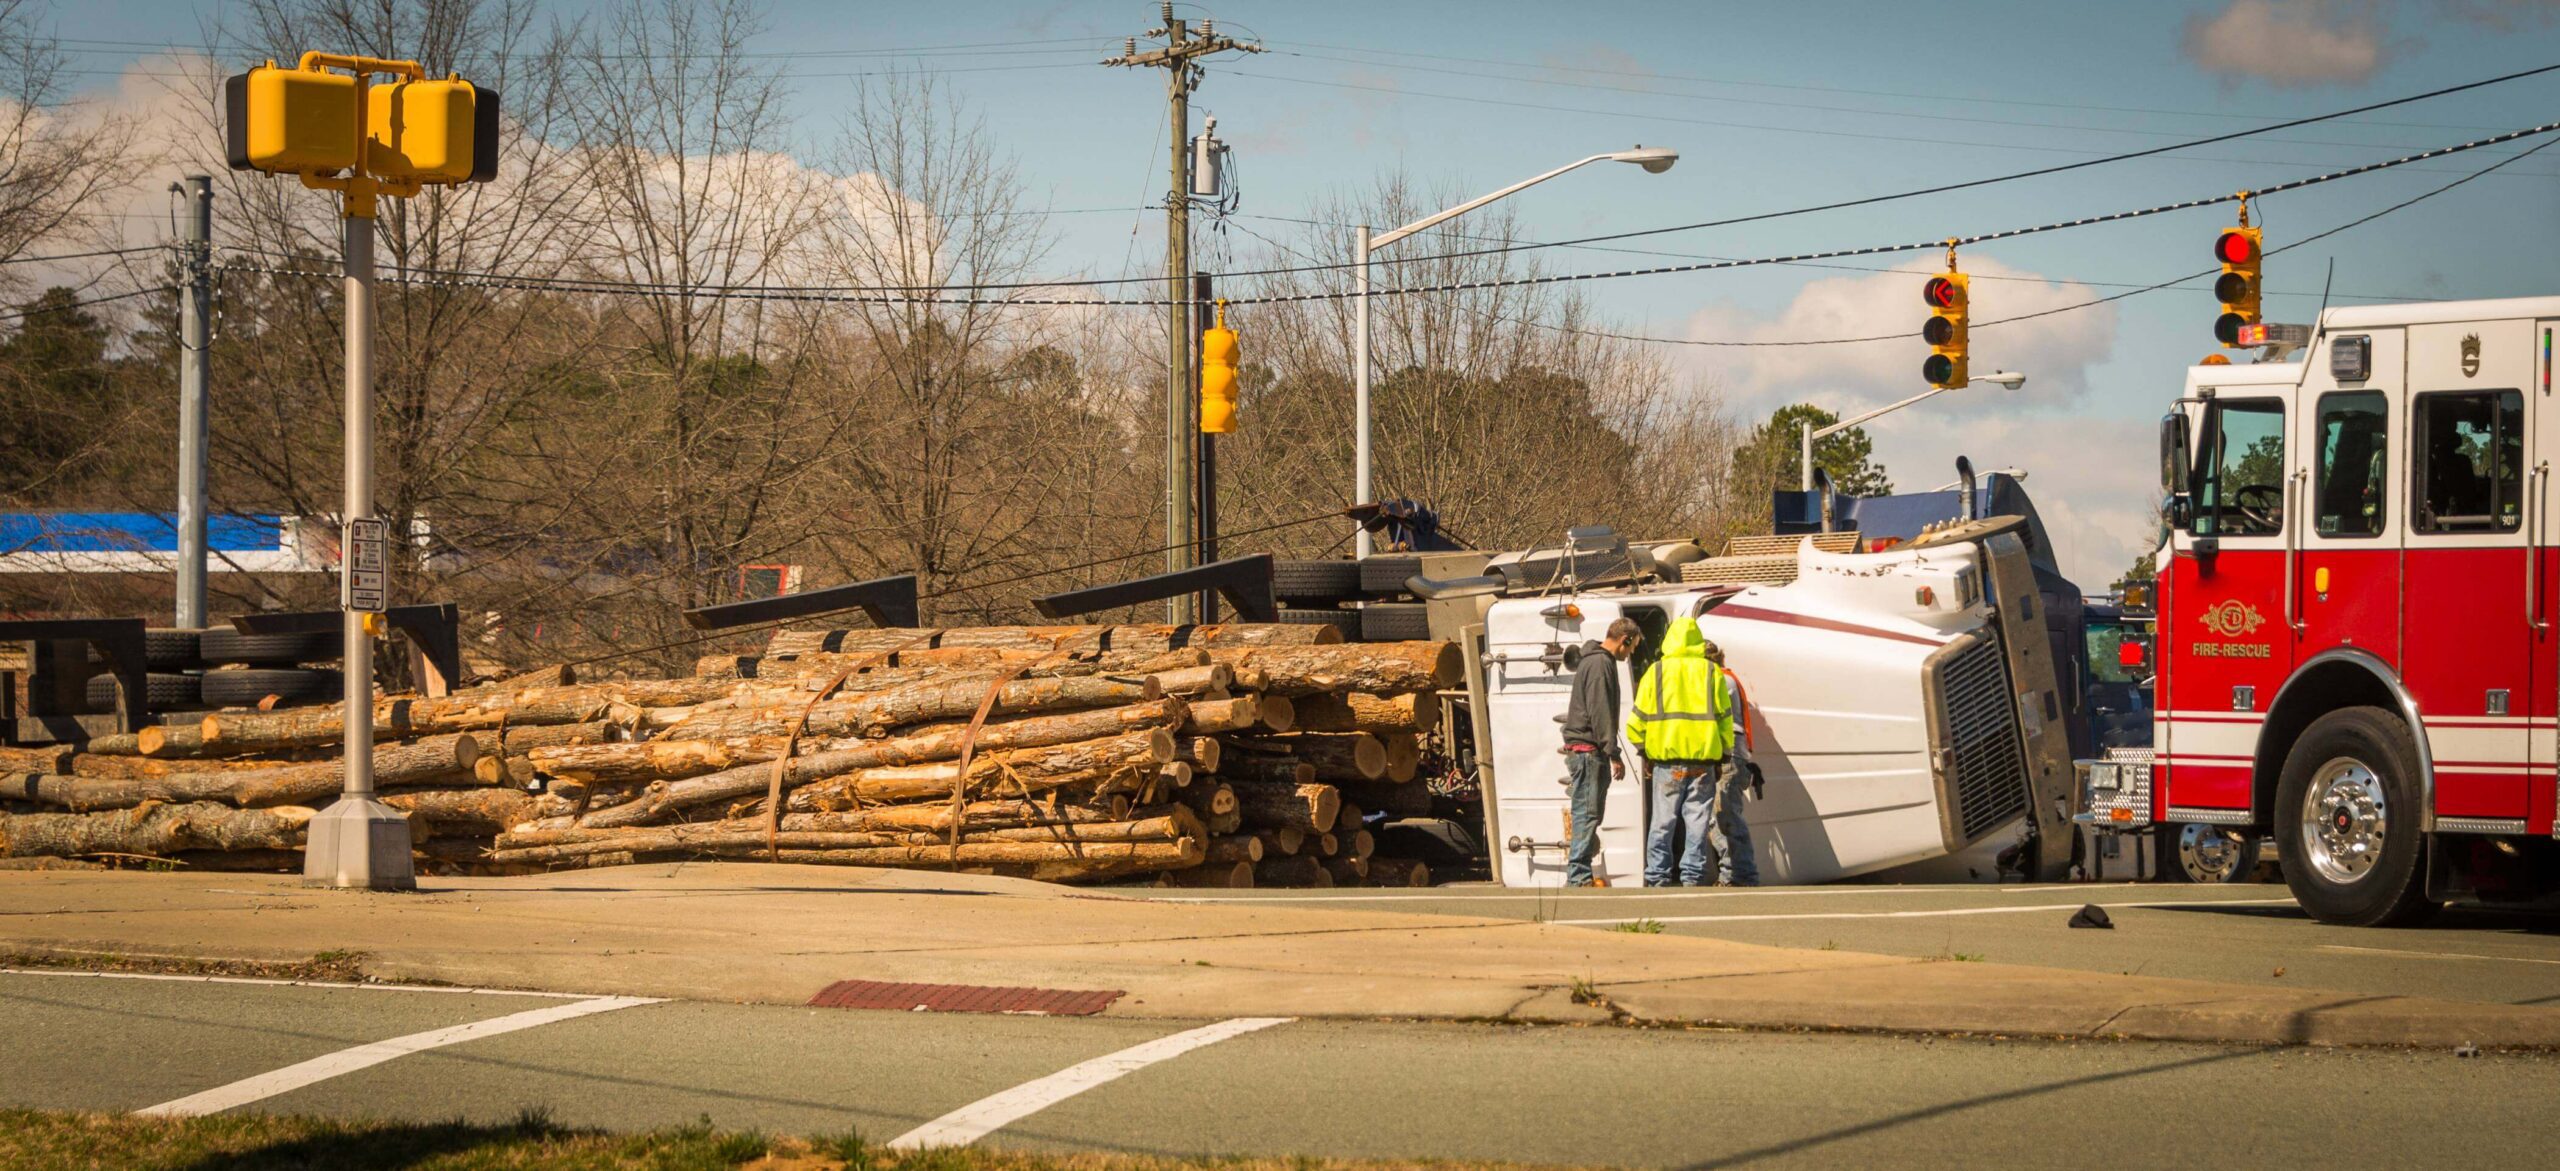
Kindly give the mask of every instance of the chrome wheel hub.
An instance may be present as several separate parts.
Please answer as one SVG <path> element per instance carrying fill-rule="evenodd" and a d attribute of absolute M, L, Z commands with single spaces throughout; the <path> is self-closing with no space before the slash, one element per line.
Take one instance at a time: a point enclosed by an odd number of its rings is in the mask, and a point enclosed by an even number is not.
<path fill-rule="evenodd" d="M 2354 883 L 2370 872 L 2380 858 L 2388 825 L 2387 801 L 2381 779 L 2369 766 L 2350 758 L 2341 758 L 2323 765 L 2307 789 L 2301 827 L 2308 860 L 2324 879 L 2343 884 Z"/>
<path fill-rule="evenodd" d="M 2227 881 L 2237 869 L 2255 862 L 2253 851 L 2244 850 L 2250 840 L 2227 830 L 2207 825 L 2187 824 L 2180 828 L 2178 843 L 2179 862 L 2186 873 L 2196 879 L 2213 882 Z"/>

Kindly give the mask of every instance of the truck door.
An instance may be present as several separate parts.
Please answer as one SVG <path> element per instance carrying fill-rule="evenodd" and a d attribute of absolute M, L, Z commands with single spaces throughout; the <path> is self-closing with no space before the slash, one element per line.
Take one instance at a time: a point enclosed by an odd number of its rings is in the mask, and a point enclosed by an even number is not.
<path fill-rule="evenodd" d="M 2354 647 L 2393 665 L 2400 661 L 2401 529 L 2393 505 L 2392 476 L 2403 473 L 2390 449 L 2399 391 L 2396 367 L 2358 384 L 2313 394 L 2307 429 L 2307 469 L 2297 469 L 2297 494 L 2303 502 L 2303 523 L 2297 527 L 2299 548 L 2291 609 L 2297 620 L 2296 662 L 2342 647 Z"/>
<path fill-rule="evenodd" d="M 2168 820 L 2195 820 L 2183 811 L 2247 811 L 2252 799 L 2252 752 L 2267 709 L 2291 668 L 2294 642 L 2286 625 L 2287 571 L 2293 560 L 2286 527 L 2298 509 L 2287 455 L 2285 402 L 2280 397 L 2253 397 L 2245 386 L 2207 403 L 2198 429 L 2188 541 L 2169 566 L 2168 596 L 2177 599 L 2175 623 L 2164 620 L 2157 637 L 2167 689 L 2159 705 L 2175 726 L 2166 797 Z"/>
<path fill-rule="evenodd" d="M 2425 720 L 2435 776 L 2435 814 L 2439 820 L 2523 820 L 2534 656 L 2530 615 L 2539 586 L 2527 550 L 2528 481 L 2542 478 L 2527 472 L 2529 404 L 2524 393 L 2529 325 L 2524 322 L 2481 322 L 2409 327 L 2408 350 L 2410 476 L 2404 617 L 2407 645 L 2403 679 Z"/>

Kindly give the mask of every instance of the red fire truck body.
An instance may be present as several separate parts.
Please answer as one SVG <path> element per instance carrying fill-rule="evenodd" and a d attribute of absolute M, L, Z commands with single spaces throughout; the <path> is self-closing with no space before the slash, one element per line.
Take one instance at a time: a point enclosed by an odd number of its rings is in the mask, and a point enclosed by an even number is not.
<path fill-rule="evenodd" d="M 2451 897 L 2539 898 L 2555 891 L 2555 800 L 2560 794 L 2560 551 L 2551 533 L 2551 460 L 2560 453 L 2560 405 L 2551 398 L 2560 297 L 2329 309 L 2295 360 L 2190 367 L 2186 395 L 2161 427 L 2167 537 L 2158 566 L 2154 748 L 2090 767 L 2082 821 L 2116 829 L 2163 827 L 2217 827 L 2255 863 L 2257 833 L 2272 834 L 2288 885 L 2311 914 L 2338 923 L 2412 922 Z"/>

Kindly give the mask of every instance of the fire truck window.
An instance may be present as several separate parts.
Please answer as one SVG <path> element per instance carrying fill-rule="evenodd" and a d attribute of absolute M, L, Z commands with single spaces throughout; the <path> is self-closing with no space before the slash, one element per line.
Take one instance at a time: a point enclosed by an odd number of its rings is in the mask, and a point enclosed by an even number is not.
<path fill-rule="evenodd" d="M 2283 407 L 2279 400 L 2220 401 L 2213 409 L 2208 426 L 2210 448 L 2202 455 L 2203 474 L 2196 499 L 2195 531 L 2199 535 L 2265 535 L 2279 532 L 2283 524 Z"/>
<path fill-rule="evenodd" d="M 2418 500 L 2412 517 L 2415 531 L 2437 533 L 2513 532 L 2520 525 L 2522 455 L 2522 396 L 2512 390 L 2471 393 L 2439 393 L 2418 396 L 2414 461 Z"/>
<path fill-rule="evenodd" d="M 2387 404 L 2379 392 L 2328 394 L 2319 400 L 2317 444 L 2318 465 L 2313 514 L 2316 530 L 2321 536 L 2346 537 L 2377 536 L 2383 531 Z"/>

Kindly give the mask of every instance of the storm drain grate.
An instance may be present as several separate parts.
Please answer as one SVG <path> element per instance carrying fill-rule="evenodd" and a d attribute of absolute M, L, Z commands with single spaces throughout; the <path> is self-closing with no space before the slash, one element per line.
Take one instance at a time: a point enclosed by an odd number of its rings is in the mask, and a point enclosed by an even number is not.
<path fill-rule="evenodd" d="M 847 980 L 829 985 L 810 1000 L 810 1006 L 906 1011 L 998 1013 L 1054 1015 L 1095 1015 L 1125 994 L 1120 990 L 1076 990 Z"/>

